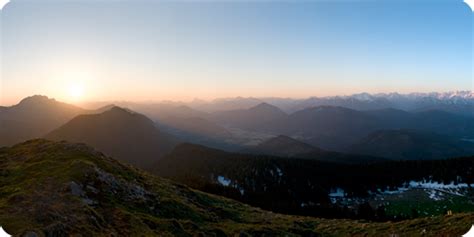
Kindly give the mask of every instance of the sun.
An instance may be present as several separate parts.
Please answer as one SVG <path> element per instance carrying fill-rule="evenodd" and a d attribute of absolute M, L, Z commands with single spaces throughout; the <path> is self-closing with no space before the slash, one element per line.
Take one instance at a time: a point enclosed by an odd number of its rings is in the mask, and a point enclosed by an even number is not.
<path fill-rule="evenodd" d="M 68 86 L 68 95 L 71 99 L 76 101 L 82 99 L 85 91 L 84 84 L 80 82 L 71 82 Z"/>

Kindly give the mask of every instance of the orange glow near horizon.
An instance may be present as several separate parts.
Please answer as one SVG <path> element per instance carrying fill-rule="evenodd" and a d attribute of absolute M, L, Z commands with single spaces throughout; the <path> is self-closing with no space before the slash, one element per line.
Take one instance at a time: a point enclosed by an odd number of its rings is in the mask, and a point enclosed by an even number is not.
<path fill-rule="evenodd" d="M 96 81 L 88 79 L 88 77 L 73 76 L 58 80 L 52 80 L 54 86 L 48 87 L 38 87 L 34 90 L 13 94 L 12 91 L 4 90 L 0 97 L 0 106 L 11 106 L 17 104 L 24 98 L 35 95 L 44 95 L 62 102 L 79 105 L 96 102 L 112 102 L 117 101 L 140 102 L 157 102 L 164 101 L 189 102 L 196 99 L 200 100 L 209 101 L 221 98 L 251 97 L 256 98 L 265 98 L 272 97 L 302 99 L 312 97 L 343 96 L 366 92 L 369 93 L 390 93 L 395 91 L 387 90 L 380 88 L 369 88 L 363 89 L 351 88 L 333 88 L 320 86 L 319 89 L 297 90 L 288 90 L 284 92 L 279 92 L 268 89 L 257 88 L 219 89 L 215 87 L 211 88 L 183 88 L 183 90 L 167 90 L 164 88 L 146 88 L 146 84 L 140 87 L 137 86 L 115 85 L 104 86 Z M 434 92 L 429 90 L 407 90 L 396 91 L 403 94 L 415 92 Z M 448 92 L 445 90 L 439 90 L 438 92 Z"/>

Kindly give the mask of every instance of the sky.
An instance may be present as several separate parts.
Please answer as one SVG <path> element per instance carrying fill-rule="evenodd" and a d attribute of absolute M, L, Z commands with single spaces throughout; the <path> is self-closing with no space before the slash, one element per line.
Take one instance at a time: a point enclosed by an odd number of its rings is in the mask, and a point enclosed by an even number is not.
<path fill-rule="evenodd" d="M 426 0 L 264 1 L 211 1 L 91 0 L 76 1 L 70 0 L 45 1 L 35 0 L 12 0 L 1 12 L 1 70 L 0 104 L 11 105 L 30 95 L 41 94 L 72 103 L 100 100 L 127 100 L 131 101 L 212 99 L 222 97 L 288 97 L 301 98 L 313 96 L 344 95 L 363 92 L 418 92 L 472 90 L 473 14 L 469 7 L 460 0 Z"/>

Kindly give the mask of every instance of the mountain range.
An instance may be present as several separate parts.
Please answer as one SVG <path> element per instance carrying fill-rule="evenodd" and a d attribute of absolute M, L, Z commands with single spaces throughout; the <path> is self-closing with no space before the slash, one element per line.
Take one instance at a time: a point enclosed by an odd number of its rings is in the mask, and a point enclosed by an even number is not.
<path fill-rule="evenodd" d="M 53 139 L 69 139 L 79 142 L 89 142 L 105 152 L 115 151 L 114 155 L 121 159 L 137 159 L 128 157 L 136 153 L 119 154 L 122 148 L 114 148 L 128 141 L 117 134 L 136 134 L 128 139 L 140 141 L 137 134 L 148 134 L 149 140 L 156 140 L 147 144 L 147 159 L 157 159 L 165 153 L 169 152 L 177 140 L 194 143 L 235 152 L 244 150 L 279 135 L 283 135 L 322 150 L 346 153 L 361 153 L 372 156 L 400 159 L 417 159 L 421 156 L 443 158 L 473 154 L 470 144 L 474 138 L 474 117 L 440 110 L 408 111 L 391 108 L 361 111 L 337 106 L 320 106 L 308 108 L 288 114 L 276 106 L 266 103 L 261 103 L 251 108 L 226 111 L 202 112 L 179 103 L 165 103 L 148 105 L 129 103 L 118 117 L 102 115 L 100 124 L 91 125 L 100 121 L 81 115 L 96 115 L 112 110 L 119 111 L 118 106 L 108 105 L 90 110 L 56 101 L 43 96 L 34 96 L 25 99 L 15 106 L 0 108 L 0 146 L 10 145 L 33 138 L 46 137 Z M 372 133 L 388 130 L 416 130 L 416 134 L 426 134 L 415 138 L 411 146 L 393 143 L 390 149 L 399 155 L 382 154 L 379 147 L 387 147 L 387 141 L 370 139 Z M 137 108 L 146 113 L 138 119 L 125 119 L 128 115 L 137 113 L 129 107 Z M 275 145 L 275 151 L 266 150 L 266 154 L 287 156 Z M 85 138 L 83 128 L 91 122 L 88 134 L 100 134 Z M 168 140 L 163 147 L 153 144 L 160 139 Z M 380 142 L 380 146 L 376 144 L 366 145 L 368 140 Z M 457 98 L 437 95 L 437 99 Z M 68 127 L 68 132 L 59 131 L 49 134 L 54 130 L 63 130 Z M 113 146 L 108 143 L 116 139 Z M 291 140 L 287 140 L 287 145 L 291 146 Z M 416 157 L 411 150 L 417 150 Z M 58 129 L 67 123 L 68 126 Z M 436 142 L 444 146 L 436 146 Z M 470 99 L 465 95 L 464 100 Z M 161 136 L 169 138 L 156 138 Z M 84 120 L 88 122 L 78 122 Z"/>
<path fill-rule="evenodd" d="M 410 112 L 394 109 L 387 109 L 364 111 L 359 111 L 342 107 L 326 106 L 317 106 L 319 107 L 308 108 L 285 116 L 283 115 L 271 120 L 269 119 L 262 123 L 257 122 L 253 125 L 242 126 L 241 128 L 246 129 L 253 126 L 254 131 L 277 135 L 281 134 L 297 138 L 302 141 L 314 146 L 327 150 L 342 151 L 346 151 L 348 147 L 358 142 L 369 134 L 378 130 L 389 129 L 413 129 L 435 133 L 459 139 L 472 139 L 474 132 L 474 117 L 434 110 L 418 112 Z M 234 127 L 240 123 L 234 122 Z M 235 119 L 240 117 L 234 114 Z"/>
<path fill-rule="evenodd" d="M 357 110 L 371 110 L 391 108 L 409 111 L 440 110 L 470 116 L 474 116 L 474 93 L 471 91 L 454 91 L 450 92 L 414 93 L 403 94 L 399 93 L 377 93 L 373 94 L 367 93 L 362 93 L 345 96 L 312 97 L 304 99 L 280 98 L 270 97 L 272 98 L 246 98 L 242 97 L 221 99 L 217 99 L 209 102 L 198 100 L 188 103 L 189 106 L 200 110 L 209 111 L 217 111 L 243 109 L 247 109 L 262 103 L 268 103 L 277 106 L 287 113 L 292 113 L 307 108 L 319 106 L 339 106 Z"/>
<path fill-rule="evenodd" d="M 269 235 L 300 236 L 334 235 L 339 236 L 358 235 L 353 226 L 360 226 L 362 232 L 375 236 L 388 228 L 392 233 L 411 236 L 420 232 L 416 227 L 423 223 L 430 228 L 425 234 L 430 236 L 461 234 L 471 225 L 472 215 L 457 212 L 474 211 L 471 198 L 472 181 L 474 118 L 467 113 L 437 108 L 404 110 L 392 107 L 363 110 L 331 105 L 310 106 L 293 112 L 270 103 L 261 101 L 247 108 L 238 108 L 239 103 L 224 102 L 233 106 L 231 110 L 202 111 L 182 103 L 113 105 L 109 104 L 89 110 L 41 96 L 25 98 L 17 105 L 0 108 L 0 221 L 7 231 L 21 236 L 62 236 L 66 234 L 97 235 L 135 235 L 139 233 L 190 236 L 197 235 L 242 236 Z M 456 104 L 444 104 L 451 109 L 470 104 L 468 94 L 430 95 L 437 100 L 454 100 Z M 286 216 L 265 211 L 242 204 L 237 201 L 279 213 L 314 217 Z M 352 98 L 359 101 L 371 101 L 374 95 L 362 94 Z M 448 209 L 456 213 L 452 216 L 442 216 Z M 275 103 L 283 103 L 284 99 L 272 98 Z M 399 95 L 383 95 L 394 100 Z M 248 104 L 256 100 L 239 99 Z M 30 140 L 10 147 L 4 147 L 26 140 Z M 347 219 L 364 219 L 363 223 Z M 461 224 L 446 225 L 454 220 Z M 52 141 L 30 139 L 45 138 Z M 330 220 L 318 217 L 343 219 Z"/>
<path fill-rule="evenodd" d="M 364 138 L 358 143 L 351 146 L 348 150 L 349 153 L 361 154 L 377 156 L 398 160 L 407 159 L 419 160 L 434 159 L 442 159 L 448 157 L 455 157 L 464 156 L 468 154 L 474 154 L 474 142 L 464 141 L 463 140 L 441 135 L 436 133 L 417 130 L 402 129 L 398 130 L 381 130 L 373 132 Z"/>
<path fill-rule="evenodd" d="M 277 107 L 266 103 L 261 103 L 257 105 L 248 109 L 244 109 L 224 111 L 215 112 L 210 115 L 211 119 L 226 126 L 231 126 L 240 128 L 248 130 L 259 130 L 263 126 L 270 122 L 286 118 L 287 114 Z"/>
<path fill-rule="evenodd" d="M 378 157 L 371 154 L 355 155 L 354 154 L 329 151 L 323 150 L 319 148 L 297 140 L 293 138 L 283 135 L 279 135 L 279 136 L 266 140 L 259 144 L 244 149 L 240 152 L 250 154 L 259 155 L 276 156 L 274 157 L 291 158 L 306 159 L 338 163 L 351 164 L 360 164 L 378 162 L 387 161 L 381 156 Z"/>

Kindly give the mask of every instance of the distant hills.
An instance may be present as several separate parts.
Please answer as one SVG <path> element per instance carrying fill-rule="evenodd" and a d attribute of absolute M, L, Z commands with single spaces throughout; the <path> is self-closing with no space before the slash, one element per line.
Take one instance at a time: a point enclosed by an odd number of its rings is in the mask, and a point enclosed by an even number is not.
<path fill-rule="evenodd" d="M 280 135 L 273 138 L 268 139 L 257 145 L 243 150 L 243 152 L 258 154 L 278 156 L 285 157 L 298 157 L 298 155 L 310 153 L 321 153 L 325 151 L 305 143 L 284 135 Z"/>
<path fill-rule="evenodd" d="M 354 154 L 329 151 L 323 150 L 287 136 L 283 135 L 279 135 L 279 136 L 266 140 L 255 146 L 246 148 L 240 152 L 245 153 L 259 155 L 265 155 L 286 158 L 308 159 L 312 160 L 346 164 L 362 164 L 387 161 L 381 156 L 378 157 L 371 154 L 358 155 Z"/>
<path fill-rule="evenodd" d="M 457 114 L 461 114 L 469 116 L 474 116 L 474 93 L 471 91 L 454 91 L 452 92 L 412 93 L 405 94 L 397 93 L 377 93 L 373 94 L 367 93 L 362 93 L 344 96 L 311 97 L 304 99 L 280 98 L 246 98 L 242 97 L 232 98 L 218 99 L 208 102 L 198 100 L 188 103 L 189 106 L 200 110 L 209 111 L 218 111 L 242 109 L 247 109 L 262 103 L 268 103 L 277 106 L 287 113 L 291 113 L 311 107 L 324 106 L 338 106 L 358 110 L 374 110 L 391 108 L 413 112 L 429 110 L 439 110 Z"/>
<path fill-rule="evenodd" d="M 326 106 L 319 106 L 298 111 L 289 115 L 267 120 L 258 126 L 254 126 L 254 130 L 270 134 L 283 134 L 288 136 L 297 137 L 302 141 L 314 146 L 320 147 L 326 150 L 345 151 L 348 147 L 358 142 L 369 134 L 378 130 L 395 129 L 414 129 L 441 134 L 461 139 L 472 139 L 474 136 L 474 117 L 434 110 L 418 112 L 409 112 L 393 109 L 385 109 L 365 111 L 359 111 L 342 107 Z M 247 110 L 245 116 L 250 117 Z M 246 130 L 248 127 L 241 126 Z M 238 117 L 235 113 L 233 117 Z"/>
<path fill-rule="evenodd" d="M 266 103 L 262 103 L 248 109 L 244 109 L 225 111 L 215 112 L 210 115 L 212 120 L 218 122 L 227 126 L 233 126 L 249 130 L 258 130 L 262 126 L 264 126 L 268 123 L 277 120 L 283 119 L 287 117 L 287 114 L 277 107 Z"/>
<path fill-rule="evenodd" d="M 281 120 L 275 120 L 267 124 L 263 129 L 266 131 L 276 132 L 282 134 L 301 137 L 305 142 L 329 150 L 339 150 L 343 147 L 356 142 L 358 138 L 375 129 L 379 126 L 378 121 L 364 113 L 350 109 L 341 107 L 323 106 L 305 109 L 291 114 L 286 118 Z"/>
<path fill-rule="evenodd" d="M 206 137 L 207 138 L 222 139 L 227 138 L 233 136 L 230 132 L 223 127 L 211 121 L 198 117 L 168 117 L 158 121 L 158 124 L 162 126 L 166 126 L 172 129 L 178 130 L 175 132 L 183 132 L 198 136 Z"/>
<path fill-rule="evenodd" d="M 200 140 L 219 139 L 228 138 L 233 135 L 223 127 L 214 122 L 209 119 L 210 115 L 209 113 L 204 112 L 193 109 L 181 103 L 166 102 L 146 104 L 135 103 L 117 102 L 116 104 L 121 107 L 130 109 L 146 116 L 158 124 L 159 127 L 167 131 L 180 138 L 185 139 L 197 138 L 192 141 Z"/>
<path fill-rule="evenodd" d="M 227 105 L 237 109 L 208 112 L 201 111 L 184 102 L 141 103 L 119 102 L 115 103 L 131 112 L 135 111 L 147 117 L 148 130 L 159 130 L 158 134 L 168 134 L 176 138 L 170 140 L 179 140 L 235 152 L 254 146 L 279 135 L 283 135 L 320 150 L 350 153 L 357 152 L 375 156 L 402 159 L 418 159 L 413 152 L 401 151 L 397 155 L 375 152 L 377 144 L 370 144 L 374 149 L 355 148 L 356 146 L 363 147 L 370 135 L 378 131 L 387 130 L 417 130 L 421 132 L 445 137 L 443 142 L 439 136 L 437 140 L 446 152 L 438 152 L 422 144 L 431 144 L 433 139 L 428 136 L 417 136 L 410 149 L 418 151 L 420 155 L 426 155 L 426 159 L 446 155 L 445 158 L 460 155 L 472 155 L 471 149 L 464 144 L 474 139 L 474 116 L 450 110 L 463 106 L 469 106 L 473 96 L 467 92 L 457 93 L 411 94 L 407 95 L 395 94 L 359 94 L 351 96 L 331 98 L 337 100 L 370 102 L 381 98 L 385 100 L 410 102 L 416 109 L 408 111 L 390 107 L 367 110 L 358 110 L 340 106 L 324 105 L 309 107 L 289 113 L 275 105 L 253 98 L 242 98 L 222 100 L 217 104 Z M 16 106 L 0 107 L 0 146 L 6 146 L 30 139 L 43 137 L 80 115 L 90 115 L 104 113 L 117 106 L 109 104 L 96 109 L 89 110 L 57 101 L 44 96 L 27 97 Z M 302 144 L 296 145 L 287 140 L 287 148 L 276 145 L 258 148 L 266 154 L 282 156 L 293 156 L 297 149 L 310 149 L 309 147 L 303 148 Z M 279 98 L 266 98 L 273 103 L 288 106 L 295 106 L 299 100 Z M 416 107 L 414 101 L 435 102 L 439 107 Z M 142 126 L 127 124 L 133 120 L 124 120 L 123 124 L 114 128 L 119 135 L 120 127 L 130 132 L 127 127 Z M 106 128 L 93 125 L 88 133 L 93 134 Z M 166 152 L 171 149 L 167 141 L 159 150 Z M 324 158 L 317 151 L 311 150 L 312 157 Z M 80 138 L 74 135 L 75 141 L 90 141 L 90 138 Z M 376 140 L 383 148 L 388 143 L 382 140 Z M 72 134 L 63 134 L 62 138 L 73 138 Z M 202 101 L 194 101 L 202 106 L 209 105 Z M 461 145 L 456 145 L 457 141 L 463 141 Z M 393 150 L 402 149 L 395 146 Z M 113 150 L 108 146 L 107 151 Z M 121 160 L 126 157 L 118 156 Z"/>
<path fill-rule="evenodd" d="M 30 139 L 40 137 L 58 127 L 79 114 L 87 113 L 88 111 L 73 105 L 60 102 L 45 96 L 34 96 L 23 99 L 19 104 L 9 107 L 2 107 L 0 110 L 0 146 L 8 146 Z"/>
<path fill-rule="evenodd" d="M 465 141 L 451 137 L 431 132 L 416 130 L 400 129 L 402 130 L 384 130 L 373 132 L 356 144 L 352 145 L 348 152 L 358 154 L 364 154 L 378 156 L 393 159 L 411 159 L 415 160 L 440 159 L 449 157 L 466 156 L 464 155 L 474 154 L 474 142 Z"/>
<path fill-rule="evenodd" d="M 78 142 L 85 143 L 118 159 L 141 168 L 146 168 L 172 149 L 178 142 L 174 137 L 159 130 L 152 121 L 143 115 L 118 107 L 112 107 L 111 109 L 99 114 L 95 114 L 81 115 L 76 117 L 62 126 L 45 136 L 45 138 L 57 141 L 65 140 L 72 142 Z"/>

